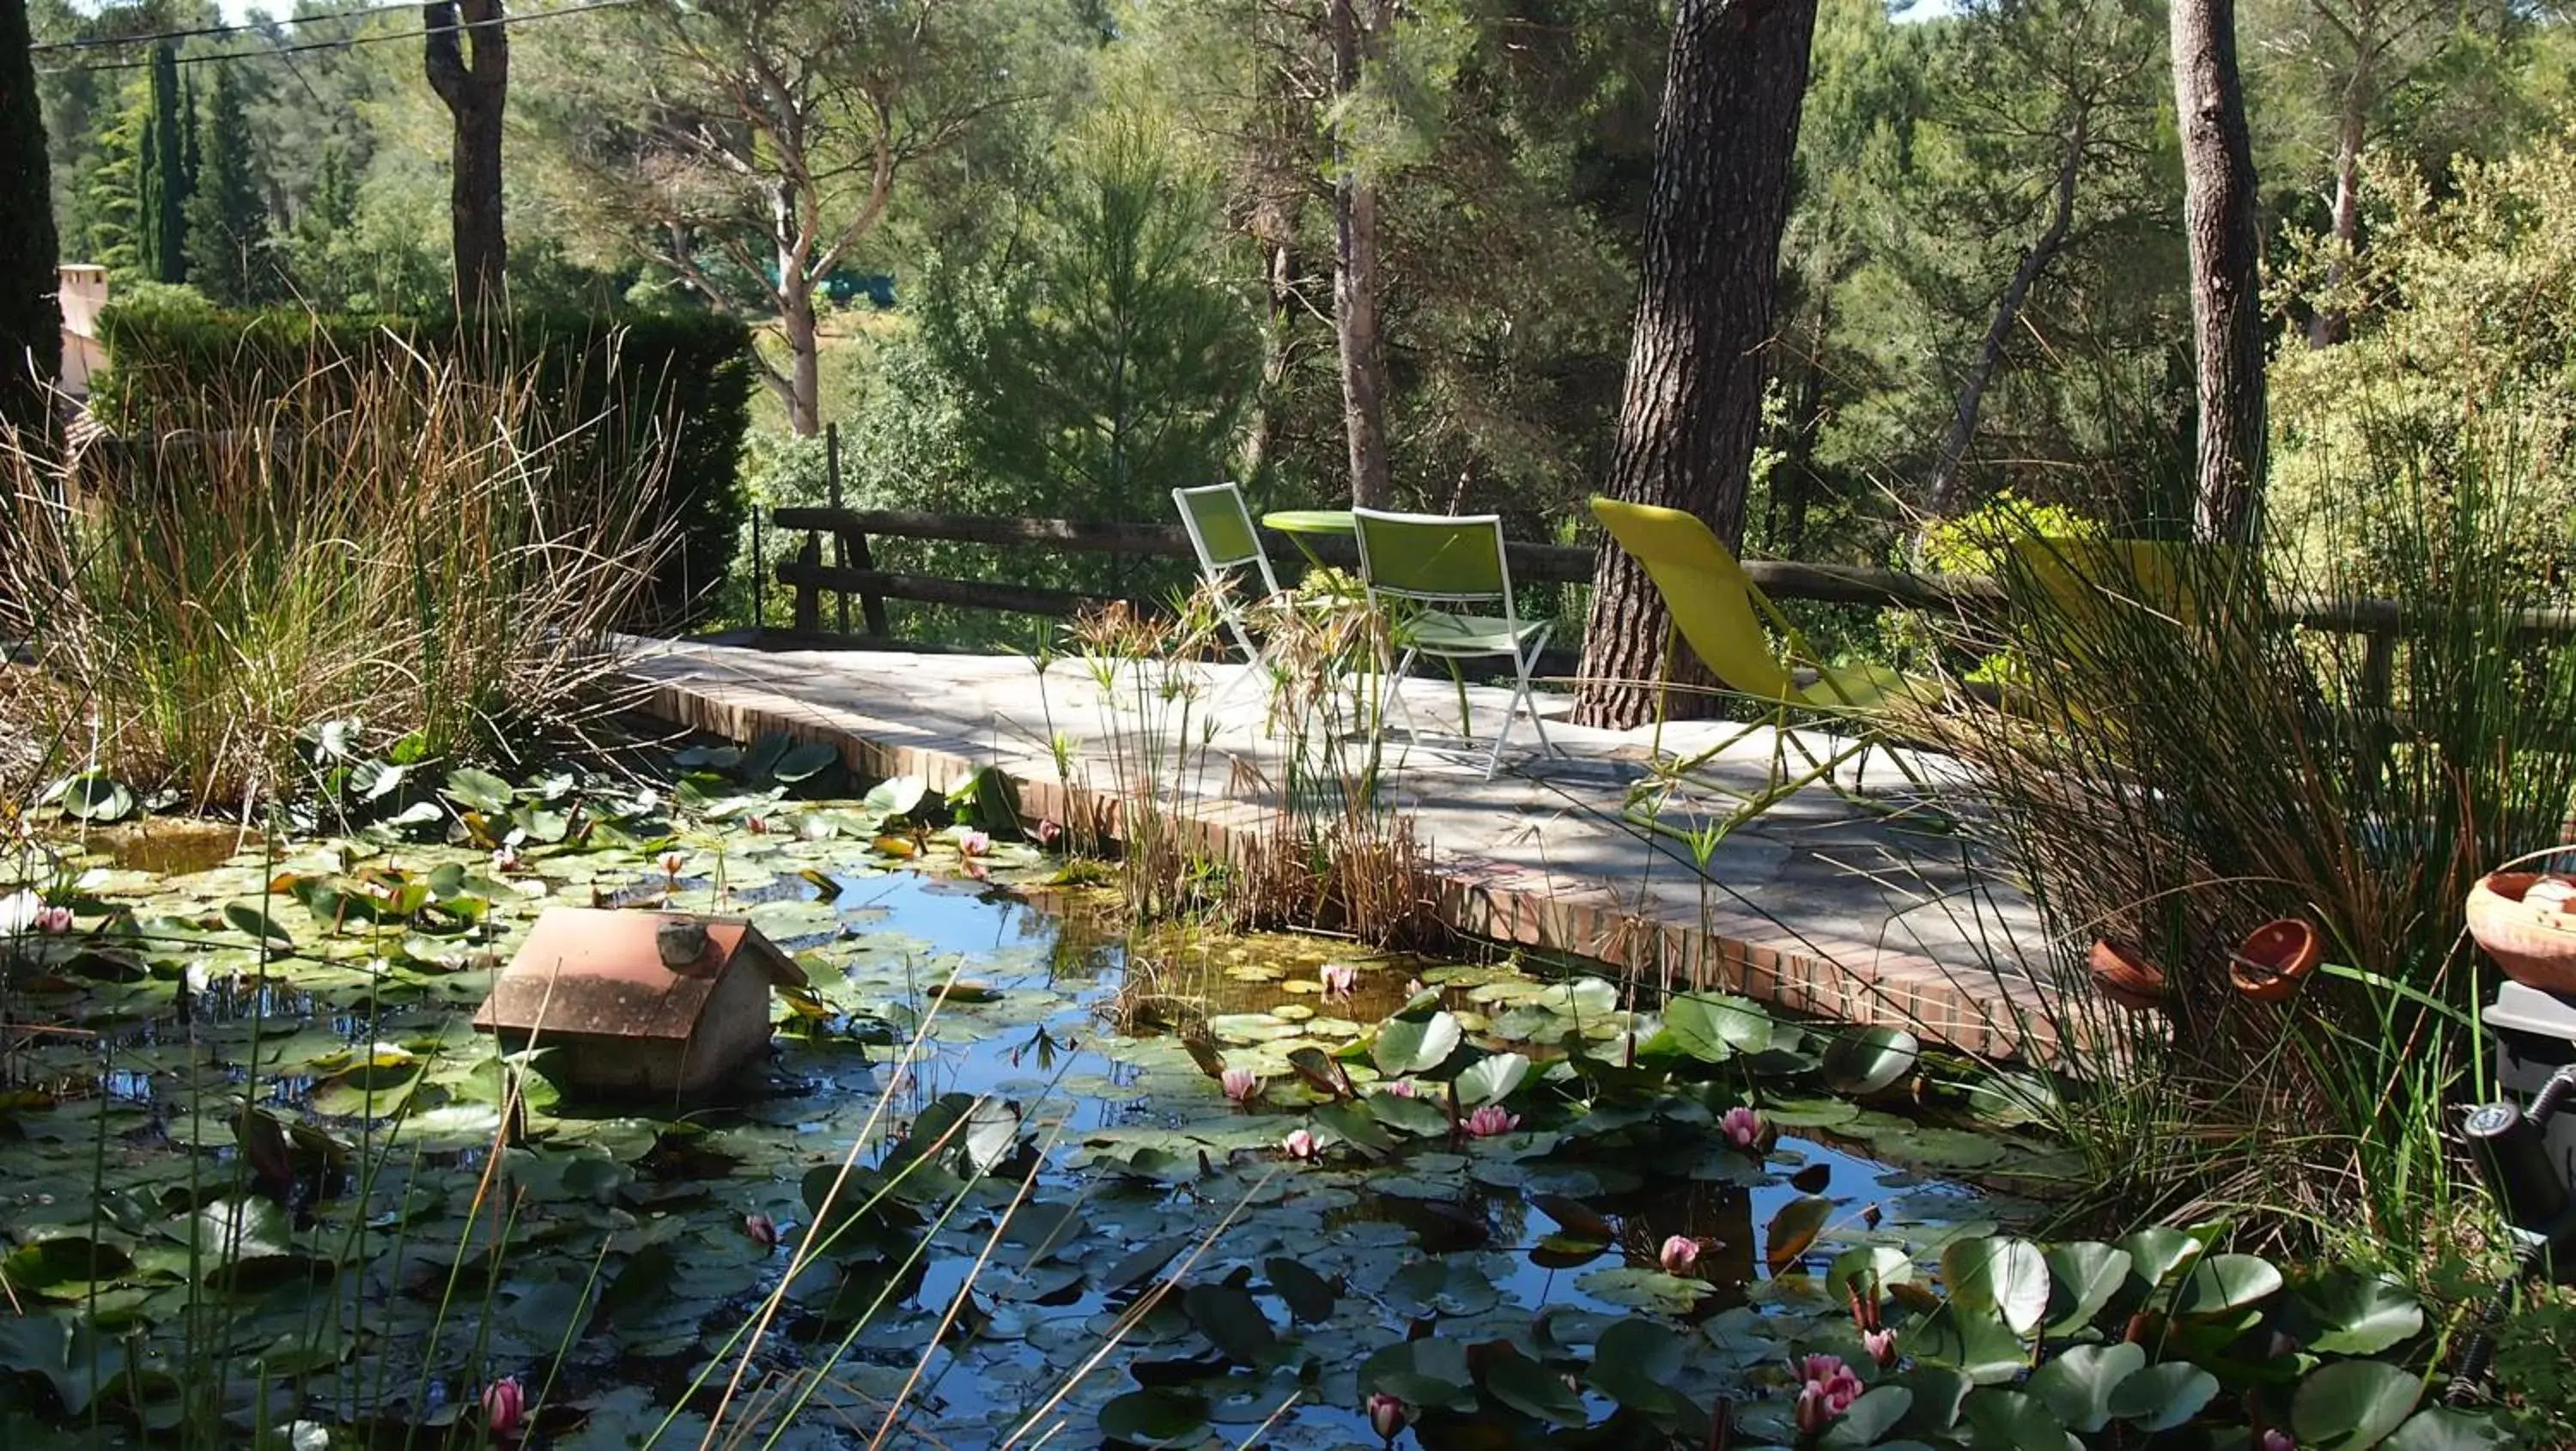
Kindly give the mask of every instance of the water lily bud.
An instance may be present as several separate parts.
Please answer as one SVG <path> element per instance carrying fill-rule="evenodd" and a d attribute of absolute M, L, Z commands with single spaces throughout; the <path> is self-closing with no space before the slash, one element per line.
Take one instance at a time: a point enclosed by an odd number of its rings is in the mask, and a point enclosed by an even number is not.
<path fill-rule="evenodd" d="M 2296 1451 L 2296 1443 L 2287 1433 L 2277 1428 L 2268 1428 L 2263 1431 L 2259 1444 L 2262 1451 Z"/>
<path fill-rule="evenodd" d="M 678 851 L 668 851 L 659 856 L 657 864 L 666 877 L 675 880 L 679 877 L 687 863 L 687 855 Z"/>
<path fill-rule="evenodd" d="M 1795 1403 L 1795 1424 L 1803 1435 L 1813 1435 L 1821 1432 L 1832 1418 L 1826 1409 L 1822 1387 L 1811 1382 L 1802 1388 Z"/>
<path fill-rule="evenodd" d="M 992 838 L 983 831 L 970 829 L 959 835 L 958 846 L 961 854 L 968 857 L 977 857 L 989 854 L 992 848 Z"/>
<path fill-rule="evenodd" d="M 482 1396 L 482 1408 L 487 1428 L 495 1440 L 516 1441 L 523 1427 L 525 1412 L 524 1391 L 515 1377 L 505 1377 L 486 1386 Z"/>
<path fill-rule="evenodd" d="M 505 874 L 517 872 L 522 867 L 522 858 L 515 846 L 506 843 L 492 853 L 491 862 L 494 869 Z"/>
<path fill-rule="evenodd" d="M 764 1213 L 755 1213 L 745 1215 L 744 1228 L 749 1238 L 765 1249 L 775 1247 L 780 1241 L 779 1229 L 772 1217 Z"/>
<path fill-rule="evenodd" d="M 1876 1363 L 1883 1368 L 1894 1366 L 1898 1357 L 1896 1330 L 1883 1328 L 1864 1332 L 1862 1336 L 1864 1347 Z"/>
<path fill-rule="evenodd" d="M 1406 1424 L 1407 1414 L 1404 1402 L 1394 1395 L 1380 1392 L 1370 1395 L 1366 1406 L 1368 1418 L 1373 1430 L 1390 1445 Z"/>
<path fill-rule="evenodd" d="M 1420 1091 L 1420 1084 L 1411 1078 L 1398 1078 L 1383 1084 L 1383 1091 L 1391 1096 L 1408 1099 L 1418 1098 Z"/>
<path fill-rule="evenodd" d="M 1681 1235 L 1673 1235 L 1664 1240 L 1659 1250 L 1658 1259 L 1660 1265 L 1666 1272 L 1677 1276 L 1690 1274 L 1694 1269 L 1700 1253 L 1700 1244 L 1694 1239 Z"/>
<path fill-rule="evenodd" d="M 1247 1103 L 1261 1092 L 1262 1081 L 1251 1069 L 1240 1067 L 1227 1067 L 1221 1074 L 1220 1081 L 1226 1097 L 1238 1105 Z"/>
<path fill-rule="evenodd" d="M 1726 1110 L 1719 1120 L 1720 1131 L 1731 1145 L 1739 1150 L 1752 1151 L 1763 1136 L 1763 1125 L 1758 1115 L 1752 1109 L 1740 1105 Z"/>
<path fill-rule="evenodd" d="M 1356 987 L 1356 969 L 1348 964 L 1335 963 L 1324 965 L 1318 972 L 1326 1001 L 1341 1001 L 1351 996 Z"/>
<path fill-rule="evenodd" d="M 1315 1159 L 1320 1154 L 1320 1145 L 1308 1130 L 1300 1128 L 1290 1132 L 1283 1141 L 1283 1150 L 1293 1159 L 1302 1161 Z"/>
<path fill-rule="evenodd" d="M 1466 1118 L 1465 1127 L 1469 1135 L 1480 1138 L 1497 1136 L 1515 1130 L 1520 1122 L 1519 1117 L 1494 1104 L 1487 1104 L 1477 1109 Z"/>
<path fill-rule="evenodd" d="M 47 906 L 39 909 L 35 914 L 33 922 L 36 931 L 47 934 L 58 935 L 69 933 L 74 928 L 74 914 L 68 906 Z"/>

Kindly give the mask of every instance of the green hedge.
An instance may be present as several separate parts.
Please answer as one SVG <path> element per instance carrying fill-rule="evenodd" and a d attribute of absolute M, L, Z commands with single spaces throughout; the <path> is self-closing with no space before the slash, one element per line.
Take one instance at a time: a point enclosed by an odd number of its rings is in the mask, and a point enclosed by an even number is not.
<path fill-rule="evenodd" d="M 637 466 L 659 439 L 672 438 L 662 513 L 675 525 L 676 545 L 658 573 L 649 627 L 677 629 L 698 622 L 715 607 L 748 504 L 736 472 L 754 378 L 750 331 L 738 321 L 706 314 L 591 314 L 524 311 L 470 324 L 453 317 L 330 316 L 292 308 L 232 313 L 182 296 L 124 303 L 105 310 L 100 324 L 110 368 L 94 389 L 93 406 L 109 422 L 127 426 L 151 416 L 156 400 L 181 396 L 220 376 L 237 384 L 247 371 L 300 377 L 320 360 L 364 357 L 376 349 L 402 345 L 432 356 L 469 356 L 491 367 L 532 368 L 557 420 L 591 425 L 583 436 L 603 454 L 572 461 L 569 477 L 611 476 Z"/>

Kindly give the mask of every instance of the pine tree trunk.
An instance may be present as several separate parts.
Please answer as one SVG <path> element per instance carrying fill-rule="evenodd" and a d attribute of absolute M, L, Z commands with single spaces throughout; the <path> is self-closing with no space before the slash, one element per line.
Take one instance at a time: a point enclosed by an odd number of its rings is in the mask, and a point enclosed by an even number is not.
<path fill-rule="evenodd" d="M 1384 412 L 1387 389 L 1378 304 L 1377 189 L 1363 177 L 1345 135 L 1347 121 L 1336 124 L 1334 206 L 1336 229 L 1335 309 L 1353 504 L 1382 509 L 1394 502 Z M 1357 89 L 1386 18 L 1387 0 L 1367 0 L 1372 12 L 1365 24 L 1358 13 L 1359 0 L 1329 0 L 1335 97 L 1346 99 Z"/>
<path fill-rule="evenodd" d="M 2258 526 L 2260 488 L 2265 471 L 2266 403 L 2259 281 L 2260 251 L 2255 175 L 2237 57 L 2233 0 L 2172 0 L 2171 45 L 2186 183 L 2185 219 L 2195 331 L 2198 414 L 2195 527 L 2203 539 L 2251 541 Z"/>
<path fill-rule="evenodd" d="M 2032 286 L 2054 260 L 2070 234 L 2076 190 L 2087 140 L 2087 118 L 2079 112 L 2069 130 L 2053 189 L 2054 201 L 2049 221 L 2025 253 L 2001 295 L 1979 353 L 1963 385 L 1941 447 L 1929 495 L 1929 514 L 1936 519 L 1947 517 L 1958 510 L 1959 476 L 1980 420 L 1982 403 Z"/>
<path fill-rule="evenodd" d="M 2336 296 L 2348 277 L 2359 246 L 2358 217 L 2361 153 L 2365 138 L 2369 75 L 2366 57 L 2345 88 L 2338 122 L 2335 190 L 2331 220 L 2330 255 L 2322 289 L 2328 301 L 2316 310 L 2310 321 L 2309 342 L 2314 349 L 2334 346 L 2348 340 L 2351 320 Z"/>
<path fill-rule="evenodd" d="M 1641 289 L 1607 483 L 1611 496 L 1694 512 L 1732 546 L 1741 540 L 1749 468 L 1759 433 L 1767 349 L 1776 303 L 1778 259 L 1817 0 L 1679 0 L 1656 134 L 1656 165 L 1641 254 Z M 1587 724 L 1622 727 L 1643 723 L 1654 712 L 1669 618 L 1649 578 L 1612 541 L 1603 541 L 1596 568 L 1575 718 Z M 1687 715 L 1696 695 L 1674 694 L 1670 713 Z M 1676 680 L 1704 679 L 1676 663 Z"/>
<path fill-rule="evenodd" d="M 61 328 L 57 239 L 51 207 L 46 139 L 30 53 L 30 29 L 25 0 L 0 0 L 0 194 L 22 201 L 0 224 L 0 425 L 41 431 L 50 417 L 49 399 L 60 370 Z"/>
<path fill-rule="evenodd" d="M 457 301 L 461 311 L 478 311 L 501 298 L 506 258 L 502 187 L 502 145 L 508 69 L 508 37 L 502 0 L 431 0 L 425 6 L 425 76 L 451 114 L 451 220 Z"/>
<path fill-rule="evenodd" d="M 783 278 L 781 290 L 786 305 L 781 309 L 780 326 L 789 348 L 790 360 L 786 397 L 791 432 L 800 437 L 815 437 L 822 432 L 819 410 L 819 332 L 812 285 L 793 275 Z"/>

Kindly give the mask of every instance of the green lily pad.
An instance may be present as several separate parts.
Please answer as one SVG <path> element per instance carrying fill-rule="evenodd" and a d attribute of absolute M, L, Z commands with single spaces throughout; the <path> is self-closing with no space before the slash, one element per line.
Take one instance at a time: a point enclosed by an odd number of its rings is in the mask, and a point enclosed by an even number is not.
<path fill-rule="evenodd" d="M 2301 1382 L 2291 1401 L 2291 1429 L 2300 1446 L 2318 1451 L 2361 1451 L 2380 1444 L 2401 1427 L 2415 1410 L 2423 1390 L 2421 1379 L 2399 1366 L 2372 1360 L 2345 1360 L 2322 1365 Z"/>

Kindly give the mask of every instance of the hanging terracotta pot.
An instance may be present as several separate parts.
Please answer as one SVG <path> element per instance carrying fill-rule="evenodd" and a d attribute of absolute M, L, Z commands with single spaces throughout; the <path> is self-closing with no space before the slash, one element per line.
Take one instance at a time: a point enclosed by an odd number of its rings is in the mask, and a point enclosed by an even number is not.
<path fill-rule="evenodd" d="M 2165 975 L 2158 967 L 2132 951 L 2098 938 L 2090 950 L 2088 962 L 2097 987 L 2108 997 L 2127 1006 L 2139 1008 L 2155 1008 L 2162 1002 L 2166 985 Z"/>
<path fill-rule="evenodd" d="M 2301 980 L 2320 963 L 2323 943 L 2316 930 L 2305 921 L 2291 917 L 2266 922 L 2247 936 L 2239 945 L 2231 959 L 2230 979 L 2239 992 L 2253 1001 L 2283 1002 L 2294 994 Z"/>
<path fill-rule="evenodd" d="M 2563 910 L 2570 896 L 2563 877 L 2542 873 L 2503 871 L 2490 874 L 2473 885 L 2466 902 L 2467 927 L 2475 940 L 2512 980 L 2543 991 L 2564 994 L 2576 993 L 2576 915 Z"/>

